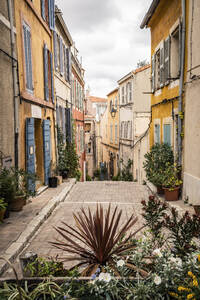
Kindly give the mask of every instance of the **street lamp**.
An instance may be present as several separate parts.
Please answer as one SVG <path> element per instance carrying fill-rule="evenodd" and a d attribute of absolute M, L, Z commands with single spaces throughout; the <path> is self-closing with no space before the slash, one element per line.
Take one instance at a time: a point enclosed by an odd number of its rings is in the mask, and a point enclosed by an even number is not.
<path fill-rule="evenodd" d="M 117 110 L 112 106 L 110 113 L 111 113 L 112 118 L 115 118 Z"/>

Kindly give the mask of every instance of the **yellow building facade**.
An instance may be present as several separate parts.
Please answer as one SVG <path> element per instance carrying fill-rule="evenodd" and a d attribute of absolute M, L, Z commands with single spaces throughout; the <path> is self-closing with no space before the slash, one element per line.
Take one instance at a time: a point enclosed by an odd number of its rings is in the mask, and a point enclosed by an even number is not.
<path fill-rule="evenodd" d="M 36 1 L 26 0 L 15 1 L 15 12 L 17 36 L 17 50 L 19 69 L 20 95 L 19 120 L 20 120 L 19 141 L 19 166 L 29 172 L 37 174 L 40 182 L 39 184 L 48 184 L 48 179 L 51 174 L 51 170 L 56 162 L 55 130 L 54 126 L 55 122 L 55 117 L 54 113 L 55 107 L 54 82 L 53 73 L 54 68 L 53 63 L 53 32 L 55 24 L 54 17 L 54 0 L 48 1 L 34 0 Z"/>
<path fill-rule="evenodd" d="M 153 1 L 141 24 L 140 28 L 148 27 L 151 31 L 151 104 L 152 118 L 150 130 L 150 147 L 156 143 L 167 143 L 172 146 L 175 156 L 178 152 L 178 127 L 179 109 L 178 105 L 179 101 L 179 91 L 181 68 L 181 50 L 182 28 L 182 13 L 181 0 L 162 0 L 160 1 Z"/>
<path fill-rule="evenodd" d="M 106 138 L 103 142 L 104 150 L 104 160 L 107 164 L 108 170 L 108 177 L 111 178 L 117 175 L 119 170 L 119 105 L 118 88 L 116 88 L 116 89 L 112 91 L 107 95 L 108 99 L 107 117 L 106 128 Z"/>

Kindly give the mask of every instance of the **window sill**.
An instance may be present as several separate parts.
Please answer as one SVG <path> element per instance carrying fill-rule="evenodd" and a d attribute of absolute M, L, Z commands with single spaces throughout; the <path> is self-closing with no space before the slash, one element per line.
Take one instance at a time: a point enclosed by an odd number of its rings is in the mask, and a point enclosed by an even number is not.
<path fill-rule="evenodd" d="M 52 109 L 56 108 L 55 107 L 53 103 L 49 101 L 43 100 L 44 99 L 34 97 L 34 96 L 31 92 L 31 94 L 27 91 L 22 91 L 20 97 L 24 100 L 38 105 L 44 107 L 48 107 Z"/>

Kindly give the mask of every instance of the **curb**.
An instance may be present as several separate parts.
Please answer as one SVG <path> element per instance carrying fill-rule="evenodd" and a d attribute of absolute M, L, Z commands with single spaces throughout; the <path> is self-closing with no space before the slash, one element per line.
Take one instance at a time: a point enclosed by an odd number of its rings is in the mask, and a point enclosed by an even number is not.
<path fill-rule="evenodd" d="M 5 253 L 0 259 L 1 259 L 0 266 L 0 277 L 9 267 L 9 266 L 8 262 L 4 261 L 3 258 L 10 261 L 12 264 L 17 257 L 27 244 L 32 237 L 40 227 L 48 218 L 58 205 L 65 200 L 67 196 L 75 184 L 76 183 L 76 179 L 71 179 L 70 182 L 69 186 L 68 186 L 62 190 L 60 194 L 51 199 L 43 208 L 38 215 L 33 218 L 27 225 L 26 229 L 21 233 L 18 239 L 9 246 L 5 252 Z"/>

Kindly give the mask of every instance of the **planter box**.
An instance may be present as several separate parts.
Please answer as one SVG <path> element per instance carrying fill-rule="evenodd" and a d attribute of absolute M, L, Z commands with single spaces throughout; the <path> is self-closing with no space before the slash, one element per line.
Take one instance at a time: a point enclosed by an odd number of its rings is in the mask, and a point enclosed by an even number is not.
<path fill-rule="evenodd" d="M 168 188 L 162 188 L 164 189 L 165 199 L 167 201 L 177 201 L 179 197 L 179 191 L 180 187 L 176 187 L 172 190 L 171 190 Z"/>
<path fill-rule="evenodd" d="M 58 184 L 58 178 L 56 177 L 49 177 L 49 187 L 56 188 Z"/>
<path fill-rule="evenodd" d="M 25 195 L 21 195 L 19 196 L 15 196 L 10 203 L 9 208 L 12 211 L 20 211 L 24 208 L 23 207 L 26 203 L 26 197 Z"/>
<path fill-rule="evenodd" d="M 3 222 L 5 211 L 6 213 L 6 208 L 2 209 L 0 209 L 0 223 Z"/>

